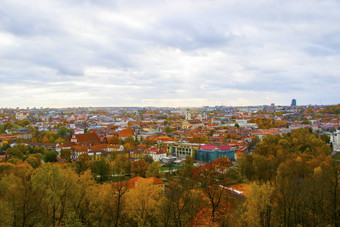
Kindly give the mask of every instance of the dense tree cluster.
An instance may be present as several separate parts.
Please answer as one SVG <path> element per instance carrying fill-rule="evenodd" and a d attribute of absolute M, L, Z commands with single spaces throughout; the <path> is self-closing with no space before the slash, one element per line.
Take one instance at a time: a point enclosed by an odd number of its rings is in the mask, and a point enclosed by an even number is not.
<path fill-rule="evenodd" d="M 55 163 L 47 163 L 35 167 L 25 162 L 18 162 L 17 164 L 5 163 L 0 164 L 0 222 L 7 226 L 168 226 L 209 225 L 213 223 L 222 223 L 228 219 L 224 214 L 233 206 L 230 192 L 224 188 L 230 184 L 229 177 L 230 161 L 224 158 L 205 166 L 195 168 L 191 159 L 187 160 L 185 165 L 179 171 L 178 178 L 174 178 L 165 189 L 153 184 L 152 178 L 141 178 L 134 187 L 125 182 L 99 184 L 94 179 L 93 172 L 105 171 L 110 165 L 106 165 L 104 160 L 90 163 L 89 170 L 77 173 L 73 165 L 63 165 Z M 122 173 L 127 171 L 128 166 L 125 159 L 121 157 L 114 162 L 115 171 Z M 159 166 L 158 162 L 153 162 L 144 174 L 153 176 L 159 174 Z M 139 163 L 137 168 L 142 168 L 143 164 Z M 99 182 L 105 182 L 101 175 Z"/>
<path fill-rule="evenodd" d="M 340 165 L 329 156 L 330 148 L 323 139 L 312 133 L 307 129 L 300 129 L 287 134 L 266 137 L 265 139 L 256 146 L 252 155 L 246 155 L 240 158 L 239 162 L 243 173 L 249 180 L 253 181 L 250 192 L 246 195 L 246 201 L 243 205 L 242 218 L 238 225 L 263 226 L 328 226 L 340 226 Z"/>
<path fill-rule="evenodd" d="M 283 135 L 268 136 L 256 145 L 252 154 L 238 157 L 240 167 L 232 164 L 228 158 L 221 158 L 204 165 L 194 166 L 192 158 L 188 157 L 176 173 L 160 171 L 160 163 L 142 160 L 131 162 L 125 154 L 117 154 L 114 159 L 91 160 L 87 154 L 80 155 L 77 162 L 69 161 L 70 151 L 66 150 L 62 154 L 65 163 L 53 162 L 55 155 L 52 151 L 36 151 L 32 147 L 21 145 L 8 148 L 12 156 L 7 162 L 0 163 L 0 223 L 5 226 L 340 226 L 340 165 L 330 157 L 329 137 L 315 135 L 308 129 L 299 129 Z M 152 179 L 142 178 L 133 187 L 126 181 L 135 176 L 161 178 L 167 183 L 164 189 L 154 184 Z M 231 190 L 232 186 L 239 183 L 243 179 L 250 184 L 243 197 Z"/>
<path fill-rule="evenodd" d="M 285 121 L 275 121 L 274 119 L 268 118 L 255 118 L 248 121 L 251 123 L 256 123 L 259 128 L 262 129 L 278 128 L 287 127 L 288 123 Z"/>
<path fill-rule="evenodd" d="M 326 106 L 324 110 L 320 111 L 322 113 L 336 114 L 340 114 L 340 105 L 333 105 L 329 106 Z"/>

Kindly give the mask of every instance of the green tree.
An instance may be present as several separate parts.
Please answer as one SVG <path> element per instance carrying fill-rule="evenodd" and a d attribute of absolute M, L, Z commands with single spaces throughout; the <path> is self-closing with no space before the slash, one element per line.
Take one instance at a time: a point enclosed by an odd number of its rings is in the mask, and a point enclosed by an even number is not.
<path fill-rule="evenodd" d="M 118 155 L 116 159 L 111 163 L 111 168 L 114 174 L 130 174 L 131 170 L 131 165 L 132 165 L 129 159 L 124 155 Z"/>
<path fill-rule="evenodd" d="M 32 167 L 36 169 L 37 168 L 41 165 L 41 161 L 40 158 L 34 155 L 30 155 L 25 161 L 25 163 L 27 163 Z"/>
<path fill-rule="evenodd" d="M 34 173 L 32 177 L 33 183 L 33 189 L 38 191 L 43 197 L 41 205 L 42 208 L 41 213 L 44 216 L 43 221 L 44 219 L 43 225 L 59 226 L 63 224 L 65 220 L 67 214 L 69 210 L 71 198 L 74 196 L 73 190 L 77 181 L 77 177 L 75 173 L 69 169 L 63 169 L 58 165 L 48 163 L 37 169 Z"/>
<path fill-rule="evenodd" d="M 44 155 L 44 157 L 43 158 L 45 162 L 56 162 L 57 160 L 58 153 L 56 151 L 50 150 Z"/>
<path fill-rule="evenodd" d="M 145 156 L 144 154 L 143 160 L 150 164 L 154 162 L 154 161 L 151 155 L 147 154 Z"/>
<path fill-rule="evenodd" d="M 165 128 L 165 132 L 168 134 L 172 133 L 172 130 L 169 126 Z"/>
<path fill-rule="evenodd" d="M 192 189 L 194 185 L 194 182 L 192 176 L 193 171 L 195 167 L 194 168 L 193 160 L 191 156 L 187 156 L 184 163 L 178 170 L 179 179 L 181 186 L 185 188 L 186 189 Z"/>
<path fill-rule="evenodd" d="M 101 160 L 100 160 L 92 162 L 91 166 L 91 170 L 95 177 L 96 180 L 99 175 L 99 180 L 97 180 L 101 183 L 108 180 L 110 175 L 110 165 L 108 161 L 103 159 Z"/>
<path fill-rule="evenodd" d="M 149 164 L 148 168 L 146 172 L 146 177 L 154 177 L 159 178 L 160 176 L 160 168 L 161 164 L 158 162 L 154 162 L 150 164 Z"/>

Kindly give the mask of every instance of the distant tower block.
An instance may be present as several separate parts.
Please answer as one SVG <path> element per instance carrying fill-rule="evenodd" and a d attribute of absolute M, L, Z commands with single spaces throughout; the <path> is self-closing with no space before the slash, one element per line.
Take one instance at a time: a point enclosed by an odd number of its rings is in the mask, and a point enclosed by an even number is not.
<path fill-rule="evenodd" d="M 292 99 L 291 106 L 291 107 L 295 107 L 296 105 L 296 99 Z"/>
<path fill-rule="evenodd" d="M 191 120 L 191 113 L 189 109 L 187 109 L 185 113 L 185 120 Z"/>

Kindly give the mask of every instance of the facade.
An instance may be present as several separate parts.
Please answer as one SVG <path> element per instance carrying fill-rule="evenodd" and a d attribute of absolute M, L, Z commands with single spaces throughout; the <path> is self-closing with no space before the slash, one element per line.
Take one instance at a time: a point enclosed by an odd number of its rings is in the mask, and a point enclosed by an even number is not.
<path fill-rule="evenodd" d="M 131 151 L 129 154 L 129 158 L 134 159 L 143 159 L 144 155 L 145 155 L 144 151 L 140 150 L 133 150 L 135 151 Z"/>
<path fill-rule="evenodd" d="M 88 151 L 87 153 L 91 159 L 91 160 L 96 161 L 98 161 L 103 157 L 105 156 L 101 153 L 103 152 Z"/>
<path fill-rule="evenodd" d="M 156 148 L 151 148 L 147 150 L 147 153 L 152 157 L 154 161 L 158 161 L 158 162 L 162 160 L 162 158 L 166 157 L 166 153 L 164 152 L 165 151 L 159 150 Z"/>
<path fill-rule="evenodd" d="M 15 114 L 15 118 L 18 120 L 24 120 L 28 118 L 29 117 L 28 113 L 20 112 L 16 112 Z"/>
<path fill-rule="evenodd" d="M 331 143 L 333 143 L 333 148 L 334 152 L 340 152 L 340 128 L 339 126 L 335 132 L 331 134 L 331 138 L 330 139 Z"/>
<path fill-rule="evenodd" d="M 224 145 L 226 146 L 214 146 L 213 144 L 209 144 L 207 145 L 201 145 L 196 151 L 196 160 L 206 162 L 211 162 L 218 158 L 223 157 L 227 157 L 232 161 L 236 161 L 236 157 L 234 149 L 233 150 L 230 146 Z"/>
<path fill-rule="evenodd" d="M 189 109 L 187 109 L 185 113 L 185 120 L 191 120 L 191 113 Z"/>
<path fill-rule="evenodd" d="M 167 148 L 167 153 L 174 156 L 178 158 L 182 158 L 184 159 L 188 156 L 195 157 L 195 151 L 200 145 L 201 144 L 191 143 L 185 143 L 169 142 L 165 142 L 162 144 L 165 144 Z"/>
<path fill-rule="evenodd" d="M 194 119 L 196 120 L 184 120 L 182 124 L 182 129 L 194 128 L 203 127 L 204 127 L 204 123 L 198 119 Z"/>

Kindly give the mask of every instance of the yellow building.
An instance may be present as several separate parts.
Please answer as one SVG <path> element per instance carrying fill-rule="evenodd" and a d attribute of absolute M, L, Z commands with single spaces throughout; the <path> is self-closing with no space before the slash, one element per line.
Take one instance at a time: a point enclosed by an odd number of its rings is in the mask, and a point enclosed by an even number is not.
<path fill-rule="evenodd" d="M 130 158 L 133 159 L 143 159 L 144 155 L 144 151 L 138 150 L 134 150 L 136 151 L 131 151 L 130 154 Z"/>
<path fill-rule="evenodd" d="M 173 155 L 179 158 L 185 158 L 188 156 L 195 158 L 195 154 L 196 148 L 197 150 L 200 145 L 201 144 L 193 143 L 181 143 L 170 141 L 166 142 L 162 142 L 167 146 L 167 153 L 171 155 Z"/>

